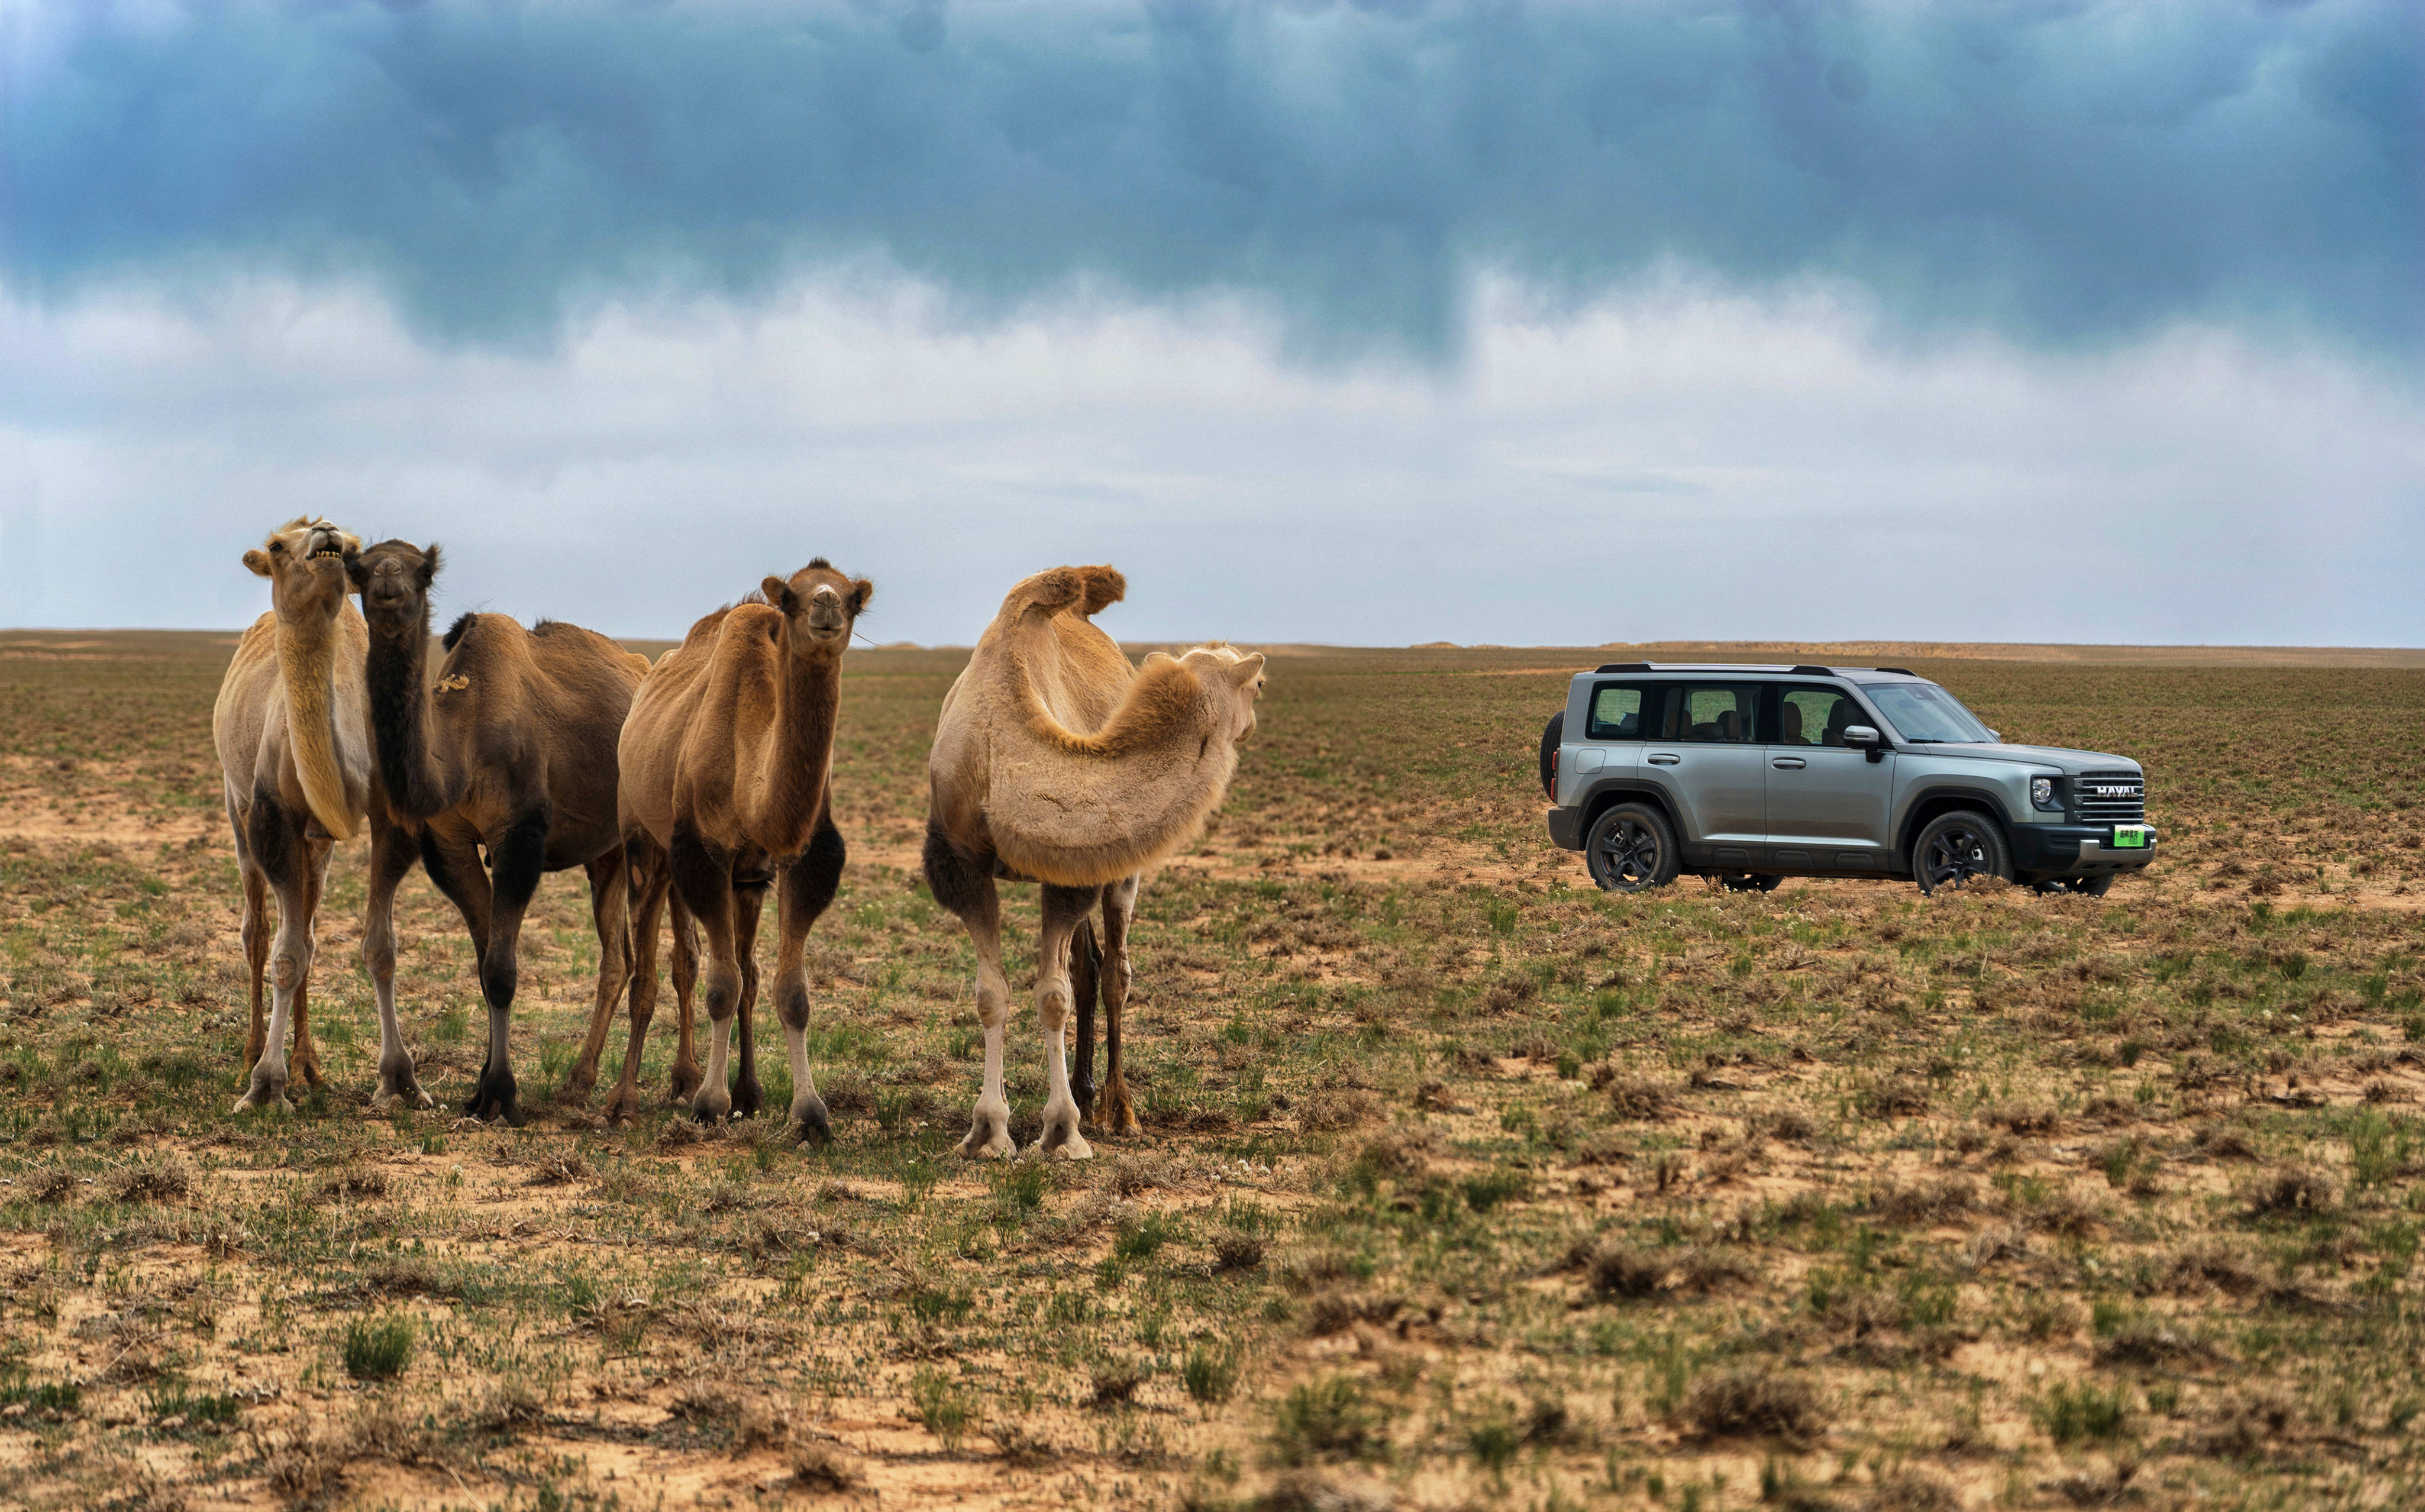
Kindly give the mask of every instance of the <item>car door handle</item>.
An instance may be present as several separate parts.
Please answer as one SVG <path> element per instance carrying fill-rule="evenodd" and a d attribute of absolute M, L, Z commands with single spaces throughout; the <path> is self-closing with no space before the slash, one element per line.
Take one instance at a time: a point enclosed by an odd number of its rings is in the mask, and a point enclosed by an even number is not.
<path fill-rule="evenodd" d="M 1652 764 L 1677 764 L 1681 760 L 1678 754 L 1662 752 L 1649 755 L 1647 759 Z"/>
<path fill-rule="evenodd" d="M 1784 757 L 1774 759 L 1772 763 L 1773 767 L 1783 770 L 1801 769 L 1807 766 L 1806 761 L 1800 758 Z"/>

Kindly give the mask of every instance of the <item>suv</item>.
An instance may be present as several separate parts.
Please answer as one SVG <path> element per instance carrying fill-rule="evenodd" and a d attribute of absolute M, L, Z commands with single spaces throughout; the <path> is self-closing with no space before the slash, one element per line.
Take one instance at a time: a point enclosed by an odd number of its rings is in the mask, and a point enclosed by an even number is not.
<path fill-rule="evenodd" d="M 1566 707 L 1544 731 L 1540 758 L 1550 837 L 1562 848 L 1582 851 L 1593 880 L 1611 892 L 1662 887 L 1684 871 L 1717 878 L 1731 888 L 1766 891 L 1787 877 L 1912 877 L 1924 893 L 1989 877 L 2101 896 L 2118 874 L 2149 864 L 2158 838 L 2144 820 L 2144 774 L 2135 762 L 2104 753 L 2006 745 L 1942 686 L 1898 668 L 1629 663 L 1575 676 Z"/>

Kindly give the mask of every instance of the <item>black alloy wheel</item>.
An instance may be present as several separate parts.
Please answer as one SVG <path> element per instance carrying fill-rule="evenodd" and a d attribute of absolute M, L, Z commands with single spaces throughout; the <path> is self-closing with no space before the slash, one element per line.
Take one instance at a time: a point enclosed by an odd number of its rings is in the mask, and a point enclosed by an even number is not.
<path fill-rule="evenodd" d="M 1671 828 L 1660 812 L 1643 804 L 1624 804 L 1611 810 L 1596 821 L 1586 840 L 1585 854 L 1588 869 L 1596 883 L 1609 892 L 1632 893 L 1665 885 L 1674 879 L 1678 868 L 1678 850 Z"/>
<path fill-rule="evenodd" d="M 1963 888 L 1993 877 L 2010 881 L 2014 873 L 2002 835 L 1992 821 L 1976 812 L 1959 811 L 1935 818 L 1922 831 L 1914 848 L 1914 876 L 1923 893 L 1932 893 L 1941 887 Z"/>

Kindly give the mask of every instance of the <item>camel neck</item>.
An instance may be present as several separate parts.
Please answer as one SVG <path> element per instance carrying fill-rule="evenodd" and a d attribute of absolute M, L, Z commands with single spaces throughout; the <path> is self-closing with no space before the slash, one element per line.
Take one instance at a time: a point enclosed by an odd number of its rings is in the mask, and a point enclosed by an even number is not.
<path fill-rule="evenodd" d="M 426 819 L 453 806 L 452 785 L 432 757 L 428 747 L 429 701 L 426 666 L 428 652 L 429 612 L 426 603 L 419 617 L 395 630 L 373 626 L 366 669 L 372 728 L 381 780 L 391 802 L 406 816 Z"/>
<path fill-rule="evenodd" d="M 325 829 L 338 838 L 351 838 L 358 827 L 347 797 L 335 725 L 335 648 L 338 634 L 333 621 L 280 619 L 277 628 L 277 647 L 281 681 L 288 706 L 289 750 L 308 806 Z"/>
<path fill-rule="evenodd" d="M 809 658 L 788 652 L 779 688 L 775 726 L 765 744 L 759 784 L 761 809 L 749 828 L 755 840 L 771 855 L 791 856 L 805 848 L 824 813 L 839 706 L 840 656 Z"/>

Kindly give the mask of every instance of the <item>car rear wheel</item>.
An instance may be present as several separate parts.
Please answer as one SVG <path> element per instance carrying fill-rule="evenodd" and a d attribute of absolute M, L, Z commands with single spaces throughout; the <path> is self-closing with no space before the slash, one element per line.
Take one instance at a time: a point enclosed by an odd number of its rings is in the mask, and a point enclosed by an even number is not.
<path fill-rule="evenodd" d="M 1974 811 L 1952 811 L 1929 822 L 1913 845 L 1913 874 L 1922 893 L 1931 894 L 1940 887 L 1961 888 L 1992 877 L 2009 881 L 2015 877 L 2010 852 L 1999 827 L 1986 815 Z"/>
<path fill-rule="evenodd" d="M 1668 884 L 1678 875 L 1679 856 L 1672 827 L 1661 812 L 1643 803 L 1627 803 L 1610 809 L 1594 823 L 1584 844 L 1587 866 L 1594 881 L 1605 891 L 1630 893 Z"/>
<path fill-rule="evenodd" d="M 1728 891 L 1764 893 L 1774 891 L 1783 879 L 1781 876 L 1774 874 L 1731 874 L 1719 877 L 1720 885 Z"/>

